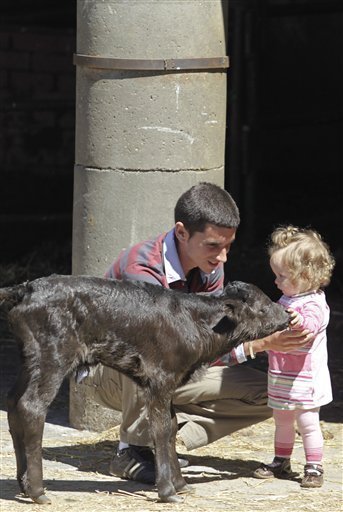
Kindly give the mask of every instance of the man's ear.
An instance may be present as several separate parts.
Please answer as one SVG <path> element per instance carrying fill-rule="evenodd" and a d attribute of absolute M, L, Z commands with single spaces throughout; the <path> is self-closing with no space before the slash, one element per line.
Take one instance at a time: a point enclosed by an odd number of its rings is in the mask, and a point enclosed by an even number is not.
<path fill-rule="evenodd" d="M 175 235 L 179 242 L 186 242 L 189 238 L 189 233 L 182 222 L 178 221 L 175 225 Z"/>

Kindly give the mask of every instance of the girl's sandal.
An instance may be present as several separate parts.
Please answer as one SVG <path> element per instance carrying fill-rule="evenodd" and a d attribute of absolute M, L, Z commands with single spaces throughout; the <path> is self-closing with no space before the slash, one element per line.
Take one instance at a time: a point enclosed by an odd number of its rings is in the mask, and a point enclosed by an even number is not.
<path fill-rule="evenodd" d="M 304 477 L 299 485 L 303 488 L 317 488 L 322 486 L 324 481 L 323 476 L 323 469 L 321 465 L 311 464 L 306 464 L 304 470 Z"/>

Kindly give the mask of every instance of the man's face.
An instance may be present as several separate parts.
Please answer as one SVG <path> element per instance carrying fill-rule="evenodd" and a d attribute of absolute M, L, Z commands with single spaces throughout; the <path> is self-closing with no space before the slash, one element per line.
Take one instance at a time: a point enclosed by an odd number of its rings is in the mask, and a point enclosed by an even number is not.
<path fill-rule="evenodd" d="M 175 231 L 178 242 L 179 257 L 186 276 L 192 268 L 199 267 L 204 273 L 210 273 L 217 268 L 219 264 L 227 262 L 227 255 L 235 238 L 236 232 L 236 228 L 231 228 L 219 227 L 212 224 L 206 224 L 204 232 L 196 232 L 190 237 L 189 233 L 182 223 L 178 222 L 175 227 Z"/>

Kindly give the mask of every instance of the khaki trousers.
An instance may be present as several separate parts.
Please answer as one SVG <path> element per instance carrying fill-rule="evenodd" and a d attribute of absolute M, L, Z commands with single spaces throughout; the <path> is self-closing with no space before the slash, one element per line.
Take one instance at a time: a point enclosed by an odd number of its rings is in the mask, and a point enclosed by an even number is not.
<path fill-rule="evenodd" d="M 178 434 L 188 450 L 203 446 L 238 430 L 269 418 L 273 412 L 267 405 L 267 375 L 244 364 L 232 367 L 209 367 L 199 381 L 191 381 L 176 390 L 173 401 L 179 427 Z M 85 384 L 91 386 L 93 399 L 97 402 L 105 406 L 122 412 L 122 422 L 120 428 L 120 437 L 121 441 L 136 445 L 147 446 L 152 444 L 149 434 L 149 427 L 144 398 L 144 394 L 140 388 L 129 379 L 115 370 L 99 365 L 96 369 L 94 377 L 85 379 Z"/>

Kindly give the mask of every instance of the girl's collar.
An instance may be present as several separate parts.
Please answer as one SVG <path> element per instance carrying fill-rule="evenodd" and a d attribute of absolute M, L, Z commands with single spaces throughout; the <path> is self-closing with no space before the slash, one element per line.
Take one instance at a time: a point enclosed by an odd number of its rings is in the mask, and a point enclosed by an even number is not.
<path fill-rule="evenodd" d="M 297 294 L 296 294 L 291 297 L 295 297 L 296 298 L 308 295 L 314 294 L 320 292 L 320 290 L 316 289 L 318 290 L 311 290 Z"/>

